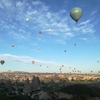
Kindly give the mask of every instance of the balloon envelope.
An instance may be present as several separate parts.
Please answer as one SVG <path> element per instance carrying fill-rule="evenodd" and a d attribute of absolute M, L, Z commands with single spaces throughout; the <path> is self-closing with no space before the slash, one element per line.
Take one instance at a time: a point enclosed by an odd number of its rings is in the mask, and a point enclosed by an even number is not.
<path fill-rule="evenodd" d="M 37 49 L 40 50 L 40 48 Z"/>
<path fill-rule="evenodd" d="M 32 64 L 36 63 L 34 62 L 36 61 L 32 61 Z"/>
<path fill-rule="evenodd" d="M 2 65 L 6 62 L 4 60 L 1 60 L 0 62 Z"/>
<path fill-rule="evenodd" d="M 39 31 L 39 34 L 42 34 L 42 31 Z"/>
<path fill-rule="evenodd" d="M 14 44 L 12 44 L 12 47 L 14 47 Z"/>
<path fill-rule="evenodd" d="M 26 18 L 26 21 L 29 21 L 29 18 Z"/>
<path fill-rule="evenodd" d="M 63 51 L 66 52 L 66 50 Z"/>
<path fill-rule="evenodd" d="M 52 32 L 52 30 L 50 29 L 47 30 L 50 32 Z"/>
<path fill-rule="evenodd" d="M 73 45 L 76 46 L 76 44 Z"/>
<path fill-rule="evenodd" d="M 78 22 L 78 21 L 81 17 L 83 12 L 81 8 L 77 7 L 73 8 L 70 12 L 70 17 L 77 22 Z"/>

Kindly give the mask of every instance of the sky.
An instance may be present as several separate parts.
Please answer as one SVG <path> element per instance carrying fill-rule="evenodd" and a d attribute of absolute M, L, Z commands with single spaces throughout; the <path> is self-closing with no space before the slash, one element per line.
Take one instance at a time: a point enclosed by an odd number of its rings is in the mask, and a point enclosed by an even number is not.
<path fill-rule="evenodd" d="M 100 28 L 100 0 L 75 0 L 77 1 L 69 0 L 0 0 L 0 60 L 5 60 L 5 62 L 2 66 L 0 63 L 0 72 L 9 70 L 16 71 L 37 72 L 48 72 L 52 73 L 54 72 L 58 73 L 62 70 L 62 73 L 67 73 L 71 72 L 75 67 L 76 71 L 80 70 L 82 74 L 83 73 L 89 73 L 92 71 L 97 74 L 100 69 L 100 62 L 98 63 L 96 62 L 100 60 L 100 32 L 99 34 Z M 75 7 L 79 7 L 82 9 L 83 13 L 77 24 L 76 23 L 70 16 L 70 11 Z M 41 33 L 43 34 L 39 34 L 39 31 L 43 32 Z M 34 65 L 31 61 L 35 61 Z M 14 44 L 14 47 L 12 47 L 12 44 Z M 61 69 L 60 71 L 60 67 L 62 67 Z M 76 44 L 76 46 L 73 45 Z M 66 50 L 66 52 L 63 51 Z M 61 66 L 64 65 L 64 67 Z"/>

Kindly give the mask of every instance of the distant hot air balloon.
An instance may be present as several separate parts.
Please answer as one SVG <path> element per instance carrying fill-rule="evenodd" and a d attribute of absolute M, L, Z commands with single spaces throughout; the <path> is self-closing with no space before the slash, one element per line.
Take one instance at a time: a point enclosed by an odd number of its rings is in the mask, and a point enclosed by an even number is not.
<path fill-rule="evenodd" d="M 14 44 L 12 44 L 12 47 L 14 47 Z"/>
<path fill-rule="evenodd" d="M 40 50 L 40 48 L 37 49 Z"/>
<path fill-rule="evenodd" d="M 2 65 L 6 62 L 4 60 L 1 60 L 0 62 Z"/>
<path fill-rule="evenodd" d="M 34 62 L 36 61 L 32 61 L 32 64 L 36 63 Z"/>
<path fill-rule="evenodd" d="M 100 62 L 98 61 L 97 61 L 98 63 Z"/>
<path fill-rule="evenodd" d="M 76 70 L 76 68 L 73 69 Z"/>
<path fill-rule="evenodd" d="M 76 44 L 73 45 L 76 46 Z"/>
<path fill-rule="evenodd" d="M 39 34 L 42 34 L 42 31 L 39 31 Z"/>
<path fill-rule="evenodd" d="M 78 22 L 78 21 L 81 17 L 83 12 L 81 8 L 77 7 L 73 8 L 70 12 L 70 17 L 77 22 Z"/>
<path fill-rule="evenodd" d="M 66 52 L 66 50 L 63 51 Z"/>
<path fill-rule="evenodd" d="M 79 71 L 80 70 L 76 71 L 79 72 Z"/>
<path fill-rule="evenodd" d="M 29 18 L 26 18 L 26 21 L 29 21 Z"/>
<path fill-rule="evenodd" d="M 52 32 L 52 30 L 50 29 L 47 30 L 50 32 Z"/>

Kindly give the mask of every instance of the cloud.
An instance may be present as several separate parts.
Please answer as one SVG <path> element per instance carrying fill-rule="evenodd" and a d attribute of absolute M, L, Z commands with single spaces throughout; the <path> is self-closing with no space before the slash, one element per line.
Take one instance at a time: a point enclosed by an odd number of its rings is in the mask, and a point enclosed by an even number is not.
<path fill-rule="evenodd" d="M 2 58 L 2 60 L 5 60 L 5 62 L 22 62 L 22 63 L 26 63 L 26 64 L 32 64 L 32 61 L 35 61 L 35 64 L 39 64 L 39 65 L 48 65 L 49 66 L 50 65 L 50 66 L 58 67 L 61 66 L 62 64 L 56 62 L 53 62 L 53 61 L 44 61 L 44 60 L 39 60 L 39 59 L 36 59 L 29 56 L 17 56 L 17 55 L 12 55 L 12 54 L 0 54 L 0 58 Z M 64 64 L 65 66 L 69 66 L 70 65 Z M 1 59 L 0 59 L 1 60 Z"/>
<path fill-rule="evenodd" d="M 56 32 L 49 32 L 46 34 L 55 35 L 53 36 L 58 36 L 60 34 Z"/>
<path fill-rule="evenodd" d="M 85 41 L 88 39 L 86 38 L 78 38 Z"/>
<path fill-rule="evenodd" d="M 62 9 L 58 11 L 60 12 L 55 12 L 51 11 L 51 9 L 45 4 L 41 1 L 31 1 L 29 2 L 25 1 L 21 1 L 17 0 L 16 2 L 12 2 L 11 0 L 6 0 L 8 1 L 1 0 L 0 6 L 2 9 L 0 10 L 0 14 L 4 17 L 0 18 L 2 21 L 2 23 L 0 23 L 1 28 L 2 26 L 2 31 L 6 31 L 8 34 L 7 38 L 9 36 L 20 41 L 27 40 L 29 40 L 31 36 L 32 38 L 32 34 L 35 30 L 35 32 L 40 29 L 46 33 L 52 36 L 53 35 L 60 39 L 59 43 L 60 42 L 64 43 L 63 40 L 64 36 L 67 37 L 65 36 L 72 38 L 74 36 L 80 35 L 83 34 L 88 34 L 90 35 L 94 33 L 95 32 L 93 23 L 92 25 L 91 22 L 91 20 L 87 20 L 83 22 L 82 22 L 76 26 L 73 25 L 75 24 L 69 24 L 71 21 L 69 15 L 67 18 L 68 12 L 67 13 L 66 9 Z M 52 32 L 48 32 L 49 27 L 52 31 L 53 30 Z M 26 23 L 26 18 L 29 18 L 29 21 L 27 22 Z M 35 38 L 38 38 L 38 35 L 35 35 Z M 5 9 L 4 9 L 5 7 L 10 9 L 6 9 L 6 12 Z M 81 34 L 79 34 L 75 33 L 77 32 Z M 39 39 L 36 41 L 40 41 Z M 4 11 L 5 11 L 5 13 L 3 13 Z M 94 14 L 96 12 L 95 10 Z M 47 36 L 43 37 L 44 38 Z M 54 40 L 53 42 L 55 42 Z"/>
<path fill-rule="evenodd" d="M 94 10 L 91 14 L 91 16 L 92 16 L 97 13 L 98 10 Z"/>
<path fill-rule="evenodd" d="M 86 20 L 88 21 L 81 22 L 78 27 L 73 27 L 73 30 L 79 33 L 80 34 L 85 34 L 93 36 L 92 35 L 94 34 L 95 30 L 93 29 L 94 25 L 88 22 L 92 22 L 90 20 Z"/>
<path fill-rule="evenodd" d="M 18 40 L 19 41 L 26 40 L 30 38 L 31 36 L 30 35 L 31 33 L 26 32 L 23 30 L 20 31 L 20 29 L 18 33 L 13 32 L 15 31 L 10 31 L 9 34 L 10 37 L 14 37 L 13 38 Z"/>
<path fill-rule="evenodd" d="M 79 26 L 81 25 L 85 25 L 89 23 L 91 20 L 87 20 L 85 21 L 80 23 Z"/>
<path fill-rule="evenodd" d="M 59 40 L 55 40 L 56 43 L 65 44 L 67 43 L 63 40 L 61 39 L 57 39 Z"/>
<path fill-rule="evenodd" d="M 76 36 L 72 33 L 66 33 L 65 35 L 69 37 L 73 37 Z"/>

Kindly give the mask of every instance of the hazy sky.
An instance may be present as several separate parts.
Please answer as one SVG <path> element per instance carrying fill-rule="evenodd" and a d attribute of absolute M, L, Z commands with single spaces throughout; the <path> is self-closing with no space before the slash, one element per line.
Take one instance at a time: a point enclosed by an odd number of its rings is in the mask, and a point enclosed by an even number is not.
<path fill-rule="evenodd" d="M 100 32 L 99 34 L 100 28 L 100 0 L 76 0 L 76 2 L 73 0 L 0 0 L 0 60 L 5 60 L 5 63 L 2 65 L 0 65 L 0 71 L 4 71 L 8 70 L 17 71 L 39 72 L 60 72 L 60 67 L 65 66 L 62 68 L 62 72 L 67 73 L 71 72 L 75 67 L 77 72 L 78 69 L 79 70 L 84 73 L 90 73 L 92 69 L 93 73 L 97 73 L 100 68 L 100 61 L 98 64 L 97 62 L 100 58 Z M 83 10 L 83 14 L 80 20 L 79 20 L 77 24 L 76 25 L 75 21 L 70 18 L 70 12 L 73 7 L 79 7 Z M 33 65 L 32 62 L 34 59 L 35 63 Z M 39 34 L 39 31 L 42 31 L 42 34 Z M 15 46 L 13 47 L 10 45 L 14 44 Z M 25 19 L 28 18 L 28 21 Z M 73 45 L 76 44 L 76 46 Z M 63 51 L 66 50 L 66 52 Z M 42 65 L 41 67 L 39 66 Z M 48 68 L 46 67 L 49 66 Z"/>

